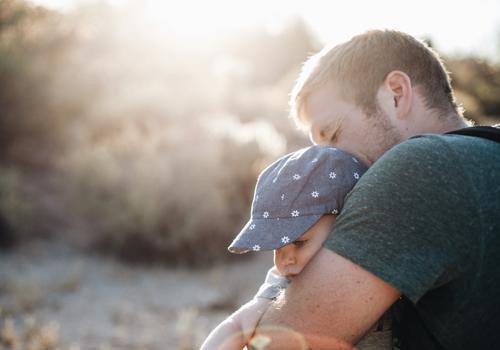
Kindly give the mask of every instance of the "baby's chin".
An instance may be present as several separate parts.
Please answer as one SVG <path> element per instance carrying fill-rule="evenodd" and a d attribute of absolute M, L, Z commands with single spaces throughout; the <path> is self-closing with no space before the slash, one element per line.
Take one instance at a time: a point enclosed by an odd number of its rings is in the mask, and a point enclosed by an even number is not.
<path fill-rule="evenodd" d="M 291 279 L 292 279 L 301 273 L 303 267 L 290 267 L 292 268 L 278 269 L 279 274 L 284 277 Z"/>
<path fill-rule="evenodd" d="M 289 279 L 293 279 L 301 273 L 302 269 L 295 269 L 292 271 L 288 271 L 285 276 L 286 277 Z"/>

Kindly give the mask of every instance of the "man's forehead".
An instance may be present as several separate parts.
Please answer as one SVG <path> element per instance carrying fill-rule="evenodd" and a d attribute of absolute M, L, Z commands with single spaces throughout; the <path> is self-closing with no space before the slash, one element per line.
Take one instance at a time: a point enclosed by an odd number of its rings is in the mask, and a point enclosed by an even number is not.
<path fill-rule="evenodd" d="M 321 120 L 326 120 L 335 118 L 339 108 L 341 107 L 343 100 L 335 87 L 331 84 L 326 84 L 309 92 L 303 99 L 303 104 L 300 112 L 304 121 L 310 123 Z"/>
<path fill-rule="evenodd" d="M 344 108 L 343 104 L 334 96 L 323 93 L 322 94 L 312 95 L 305 101 L 303 110 L 302 119 L 306 125 L 311 136 L 315 136 L 319 133 L 332 135 L 336 133 L 349 110 L 349 109 Z"/>

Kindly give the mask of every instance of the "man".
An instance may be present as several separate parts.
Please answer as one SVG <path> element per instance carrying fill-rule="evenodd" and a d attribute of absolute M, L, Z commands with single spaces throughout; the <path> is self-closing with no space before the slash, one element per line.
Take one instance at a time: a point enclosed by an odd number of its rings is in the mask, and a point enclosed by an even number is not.
<path fill-rule="evenodd" d="M 254 339 L 267 342 L 266 349 L 335 349 L 340 342 L 356 344 L 381 315 L 403 296 L 410 306 L 402 312 L 404 331 L 401 335 L 404 348 L 476 349 L 493 348 L 500 325 L 500 270 L 496 266 L 500 258 L 500 144 L 487 139 L 455 135 L 436 135 L 468 126 L 455 101 L 449 77 L 438 55 L 424 44 L 401 32 L 376 30 L 359 35 L 345 43 L 322 51 L 307 62 L 292 94 L 292 113 L 300 124 L 307 128 L 313 143 L 332 145 L 351 153 L 371 167 L 347 198 L 344 208 L 323 248 L 287 289 L 279 305 L 268 309 L 261 320 Z M 409 139 L 418 134 L 432 134 Z"/>

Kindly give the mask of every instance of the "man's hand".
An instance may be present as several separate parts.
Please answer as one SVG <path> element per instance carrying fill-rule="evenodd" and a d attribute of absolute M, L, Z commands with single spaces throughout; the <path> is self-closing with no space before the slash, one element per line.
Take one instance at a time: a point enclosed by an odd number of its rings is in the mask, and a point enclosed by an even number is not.
<path fill-rule="evenodd" d="M 299 275 L 295 277 L 293 281 L 284 293 L 283 298 L 269 307 L 262 318 L 257 328 L 256 335 L 262 339 L 271 339 L 270 343 L 266 345 L 265 350 L 280 349 L 292 350 L 297 349 L 350 349 L 397 299 L 400 295 L 399 291 L 364 269 L 326 248 L 322 248 Z"/>

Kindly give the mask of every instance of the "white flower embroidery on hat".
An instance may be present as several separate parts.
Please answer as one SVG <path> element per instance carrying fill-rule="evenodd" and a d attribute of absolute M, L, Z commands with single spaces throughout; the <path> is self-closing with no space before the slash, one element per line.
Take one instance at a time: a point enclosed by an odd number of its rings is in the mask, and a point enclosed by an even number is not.
<path fill-rule="evenodd" d="M 254 245 L 252 249 L 254 250 L 252 251 L 260 251 L 261 247 L 258 245 Z"/>
<path fill-rule="evenodd" d="M 319 193 L 317 191 L 313 191 L 311 194 L 312 197 L 314 198 L 318 198 L 319 197 Z"/>
<path fill-rule="evenodd" d="M 299 212 L 298 210 L 295 210 L 291 212 L 291 216 L 294 217 L 298 217 L 300 213 Z"/>
<path fill-rule="evenodd" d="M 338 210 L 337 209 L 333 209 L 332 214 L 337 215 L 338 214 Z"/>
<path fill-rule="evenodd" d="M 265 211 L 263 214 L 264 219 L 265 218 L 268 218 L 269 216 L 269 212 Z"/>
<path fill-rule="evenodd" d="M 290 241 L 289 237 L 288 236 L 284 236 L 281 238 L 281 242 L 284 244 L 288 244 Z"/>
<path fill-rule="evenodd" d="M 249 230 L 254 230 L 256 226 L 256 225 L 252 223 L 249 227 Z"/>
<path fill-rule="evenodd" d="M 298 180 L 302 177 L 298 174 L 294 174 L 293 177 L 294 180 Z"/>
<path fill-rule="evenodd" d="M 284 200 L 285 198 L 285 194 L 281 194 L 281 200 Z"/>
<path fill-rule="evenodd" d="M 335 179 L 336 177 L 336 173 L 334 172 L 330 172 L 329 176 L 331 179 Z"/>
<path fill-rule="evenodd" d="M 353 175 L 355 179 L 359 179 L 359 175 L 356 171 Z"/>

